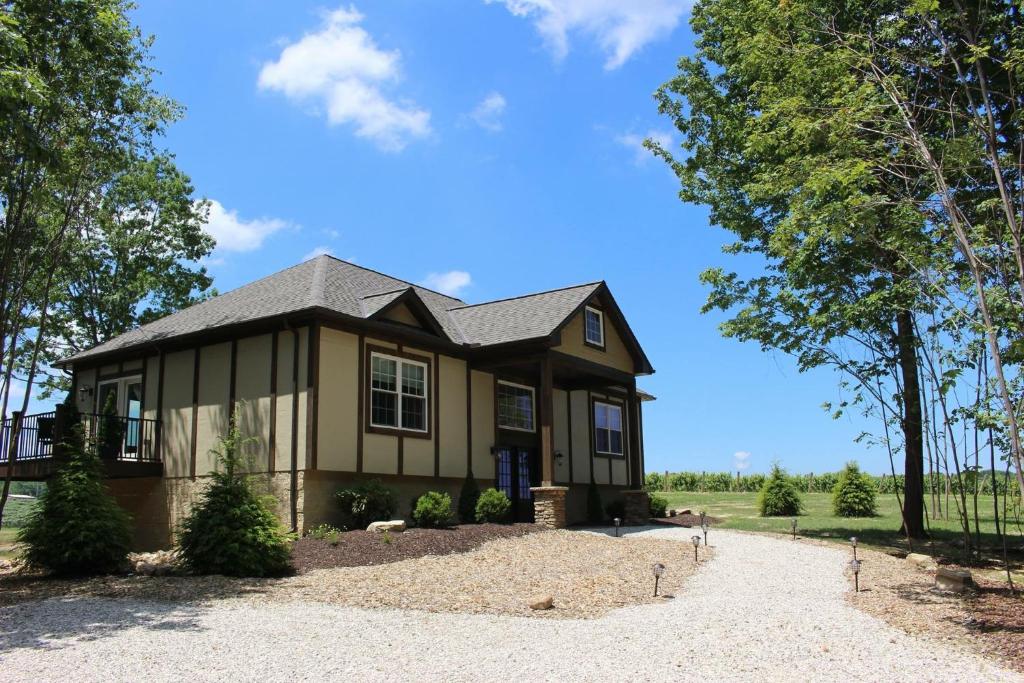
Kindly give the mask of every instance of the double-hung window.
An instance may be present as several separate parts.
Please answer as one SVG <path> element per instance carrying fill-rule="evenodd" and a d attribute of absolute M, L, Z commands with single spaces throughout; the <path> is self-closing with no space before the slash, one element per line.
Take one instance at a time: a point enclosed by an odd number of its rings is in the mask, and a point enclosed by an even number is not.
<path fill-rule="evenodd" d="M 427 388 L 428 366 L 424 363 L 373 352 L 371 356 L 370 399 L 370 426 L 423 432 L 427 431 Z"/>
<path fill-rule="evenodd" d="M 499 428 L 521 431 L 535 432 L 534 421 L 534 410 L 535 404 L 534 389 L 530 387 L 503 381 L 499 381 L 497 387 L 497 419 Z"/>
<path fill-rule="evenodd" d="M 618 405 L 594 401 L 594 409 L 595 449 L 596 453 L 604 455 L 623 456 L 623 440 L 622 407 Z"/>
<path fill-rule="evenodd" d="M 604 348 L 604 322 L 602 310 L 587 306 L 585 309 L 585 343 Z"/>

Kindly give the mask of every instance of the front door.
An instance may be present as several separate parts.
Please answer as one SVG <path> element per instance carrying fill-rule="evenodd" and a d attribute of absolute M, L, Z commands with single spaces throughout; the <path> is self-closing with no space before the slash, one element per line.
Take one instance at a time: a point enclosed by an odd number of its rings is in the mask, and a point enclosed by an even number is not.
<path fill-rule="evenodd" d="M 517 522 L 534 522 L 533 498 L 530 489 L 535 483 L 534 449 L 521 447 L 499 447 L 497 458 L 497 488 L 505 493 L 512 503 L 512 519 Z"/>

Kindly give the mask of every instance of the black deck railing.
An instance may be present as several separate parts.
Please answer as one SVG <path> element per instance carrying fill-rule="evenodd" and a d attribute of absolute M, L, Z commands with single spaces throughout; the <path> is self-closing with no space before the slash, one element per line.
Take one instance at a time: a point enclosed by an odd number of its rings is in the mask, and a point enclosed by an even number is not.
<path fill-rule="evenodd" d="M 159 420 L 96 414 L 66 412 L 62 410 L 22 416 L 17 432 L 14 454 L 15 463 L 51 459 L 60 452 L 60 444 L 65 442 L 65 431 L 70 429 L 77 418 L 81 426 L 84 438 L 96 448 L 101 459 L 121 462 L 160 463 L 159 446 Z M 0 431 L 0 464 L 7 464 L 11 451 L 12 428 L 14 417 L 4 419 Z"/>

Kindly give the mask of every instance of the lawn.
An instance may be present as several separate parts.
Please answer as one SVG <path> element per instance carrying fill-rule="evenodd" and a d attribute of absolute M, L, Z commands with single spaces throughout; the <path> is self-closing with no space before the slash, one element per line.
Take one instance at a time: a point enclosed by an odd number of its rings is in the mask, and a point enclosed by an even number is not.
<path fill-rule="evenodd" d="M 851 536 L 856 536 L 862 544 L 890 552 L 908 552 L 907 540 L 899 534 L 901 523 L 899 509 L 895 495 L 879 495 L 879 516 L 871 518 L 841 518 L 833 516 L 831 494 L 825 493 L 801 494 L 806 509 L 798 518 L 798 532 L 801 536 L 848 543 Z M 670 508 L 691 508 L 694 514 L 703 511 L 720 522 L 716 525 L 724 528 L 763 532 L 791 533 L 791 517 L 759 517 L 757 506 L 758 493 L 714 493 L 671 492 L 659 494 L 668 498 Z M 952 507 L 948 520 L 936 519 L 930 522 L 932 537 L 930 542 L 915 545 L 915 550 L 939 556 L 949 561 L 963 562 L 962 532 L 956 514 L 955 504 L 950 500 Z M 980 496 L 979 501 L 981 543 L 986 560 L 985 565 L 995 568 L 1000 565 L 1002 551 L 996 536 L 991 496 Z M 1012 564 L 1024 569 L 1024 539 L 1019 528 L 1011 521 L 1008 543 Z"/>
<path fill-rule="evenodd" d="M 4 512 L 4 526 L 0 530 L 0 560 L 11 560 L 14 555 L 13 546 L 18 530 L 24 523 L 35 500 L 14 497 L 8 499 Z"/>

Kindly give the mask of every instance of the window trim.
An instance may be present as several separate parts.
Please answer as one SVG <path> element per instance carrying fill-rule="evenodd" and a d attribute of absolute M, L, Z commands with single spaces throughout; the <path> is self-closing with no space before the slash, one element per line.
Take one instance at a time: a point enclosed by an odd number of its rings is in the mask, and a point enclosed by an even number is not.
<path fill-rule="evenodd" d="M 587 305 L 584 309 L 583 328 L 583 341 L 584 345 L 601 350 L 605 350 L 606 343 L 605 317 L 602 310 L 594 306 Z M 595 342 L 588 338 L 587 313 L 593 313 L 597 315 L 600 322 L 600 329 L 601 337 L 600 342 Z"/>
<path fill-rule="evenodd" d="M 495 422 L 496 428 L 505 431 L 512 431 L 533 434 L 537 433 L 536 392 L 536 388 L 532 386 L 506 380 L 499 379 L 496 381 L 495 402 Z M 531 397 L 531 420 L 533 424 L 530 429 L 510 426 L 505 426 L 500 423 L 500 411 L 498 402 L 497 385 L 502 385 L 529 390 Z"/>
<path fill-rule="evenodd" d="M 591 398 L 591 441 L 593 456 L 598 457 L 616 459 L 626 459 L 628 452 L 626 415 L 626 403 L 617 402 L 609 398 Z M 621 433 L 622 452 L 598 451 L 596 435 L 599 428 L 597 424 L 596 409 L 598 405 L 619 409 L 621 430 L 617 430 Z M 608 429 L 609 433 L 613 430 Z"/>
<path fill-rule="evenodd" d="M 362 378 L 361 389 L 365 392 L 364 429 L 365 433 L 372 433 L 406 437 L 428 439 L 432 438 L 432 410 L 436 408 L 432 404 L 433 380 L 431 358 L 408 353 L 398 349 L 383 347 L 365 343 L 364 377 Z M 400 423 L 401 417 L 401 390 L 402 364 L 414 364 L 424 367 L 424 429 L 420 430 L 387 425 L 374 424 L 372 420 L 372 363 L 374 355 L 396 361 L 396 393 L 399 398 L 396 404 L 397 415 Z"/>

